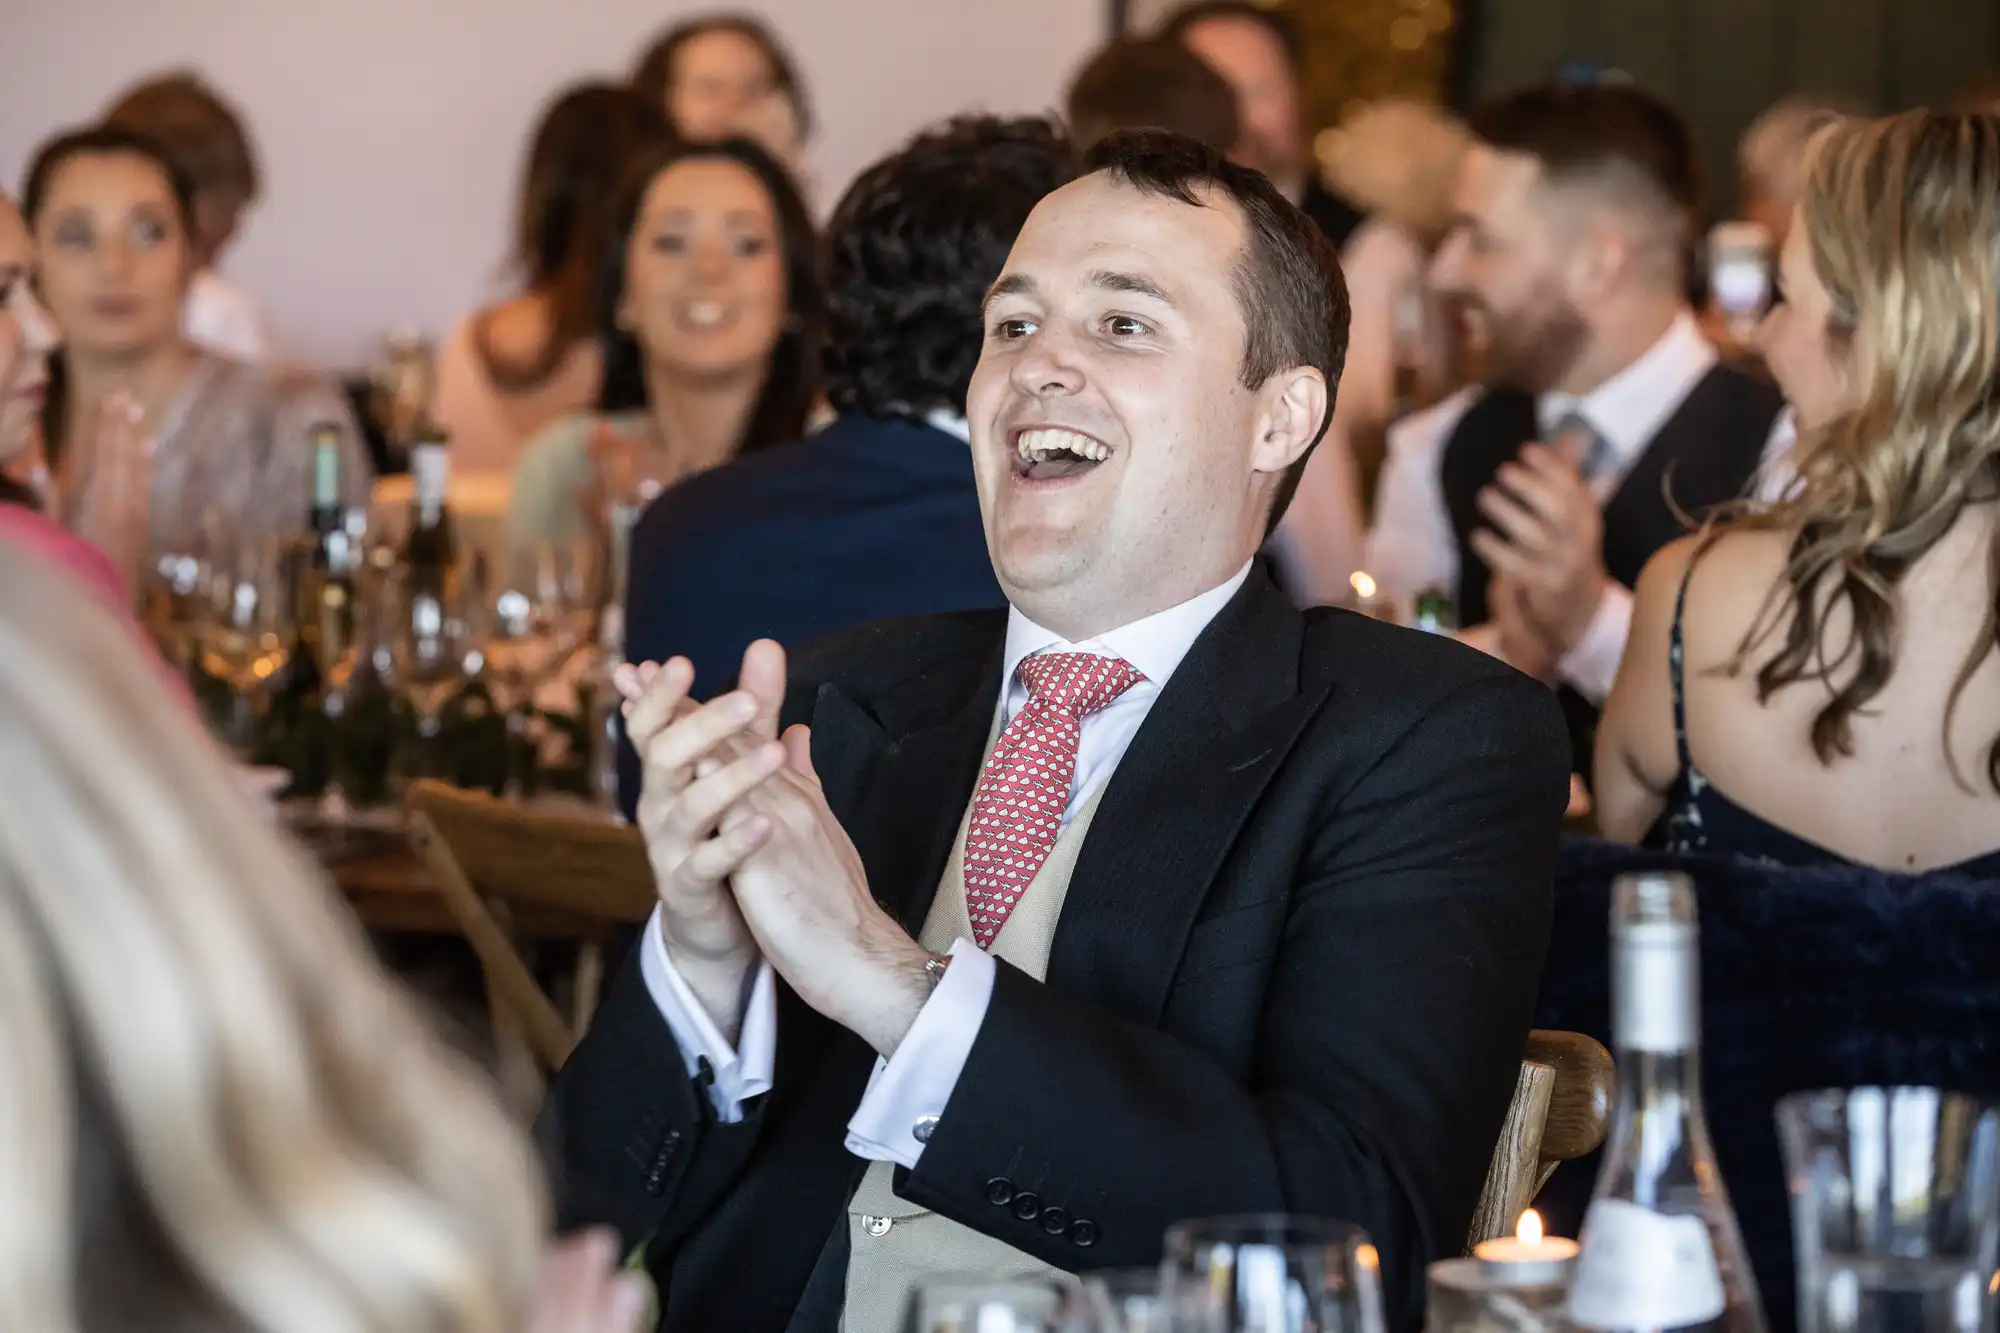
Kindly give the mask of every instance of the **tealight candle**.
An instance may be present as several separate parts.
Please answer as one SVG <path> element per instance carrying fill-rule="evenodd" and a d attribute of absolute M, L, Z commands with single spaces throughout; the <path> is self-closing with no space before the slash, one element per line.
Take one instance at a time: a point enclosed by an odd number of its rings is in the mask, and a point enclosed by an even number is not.
<path fill-rule="evenodd" d="M 1376 581 L 1365 571 L 1354 571 L 1349 580 L 1353 595 L 1352 607 L 1363 614 L 1379 618 L 1381 605 Z"/>
<path fill-rule="evenodd" d="M 1579 1250 L 1578 1242 L 1565 1238 L 1544 1236 L 1542 1220 L 1534 1209 L 1523 1212 L 1514 1237 L 1488 1240 L 1475 1245 L 1474 1255 L 1490 1276 L 1512 1284 L 1533 1285 L 1566 1280 Z"/>
<path fill-rule="evenodd" d="M 1543 1237 L 1540 1217 L 1531 1211 L 1524 1215 L 1515 1237 L 1485 1241 L 1474 1247 L 1474 1256 L 1437 1261 L 1429 1267 L 1426 1333 L 1549 1333 L 1564 1328 L 1570 1272 L 1578 1248 L 1573 1241 Z"/>

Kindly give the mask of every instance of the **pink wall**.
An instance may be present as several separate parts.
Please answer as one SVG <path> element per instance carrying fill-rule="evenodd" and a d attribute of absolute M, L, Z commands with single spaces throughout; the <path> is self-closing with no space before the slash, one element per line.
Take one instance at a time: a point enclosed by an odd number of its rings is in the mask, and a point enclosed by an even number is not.
<path fill-rule="evenodd" d="M 688 0 L 0 0 L 0 186 L 15 193 L 35 144 L 52 131 L 92 117 L 118 89 L 145 71 L 193 65 L 245 109 L 262 152 L 267 189 L 224 269 L 263 297 L 278 341 L 288 354 L 329 365 L 361 362 L 390 323 L 411 319 L 437 333 L 497 284 L 519 155 L 541 101 L 569 79 L 624 72 L 647 36 L 682 15 L 719 6 Z M 1104 30 L 1104 0 L 750 0 L 790 41 L 808 80 L 820 126 L 811 157 L 819 205 L 828 208 L 851 175 L 925 123 L 959 109 L 1035 112 L 1053 107 L 1070 72 Z"/>

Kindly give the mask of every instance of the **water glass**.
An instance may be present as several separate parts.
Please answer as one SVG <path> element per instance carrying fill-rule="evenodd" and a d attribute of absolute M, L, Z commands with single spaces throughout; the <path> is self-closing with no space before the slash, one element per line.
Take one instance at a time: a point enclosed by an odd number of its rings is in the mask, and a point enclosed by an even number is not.
<path fill-rule="evenodd" d="M 1100 1270 L 1082 1274 L 1066 1294 L 1063 1309 L 1057 1324 L 1059 1333 L 1170 1333 L 1162 1269 L 1157 1267 Z"/>
<path fill-rule="evenodd" d="M 926 1279 L 912 1292 L 901 1333 L 1058 1333 L 1058 1321 L 1065 1297 L 1065 1284 L 1042 1279 L 997 1280 L 976 1276 Z"/>
<path fill-rule="evenodd" d="M 1258 1215 L 1189 1221 L 1169 1229 L 1166 1240 L 1165 1295 L 1174 1333 L 1384 1333 L 1378 1252 L 1361 1228 L 1332 1220 L 1280 1215 Z"/>
<path fill-rule="evenodd" d="M 1796 1093 L 1779 1101 L 1776 1114 L 1792 1200 L 1800 1327 L 1804 1333 L 1986 1333 L 1995 1328 L 1993 1290 L 2000 1253 L 2000 1110 L 1975 1098 L 1919 1087 L 1865 1087 Z"/>

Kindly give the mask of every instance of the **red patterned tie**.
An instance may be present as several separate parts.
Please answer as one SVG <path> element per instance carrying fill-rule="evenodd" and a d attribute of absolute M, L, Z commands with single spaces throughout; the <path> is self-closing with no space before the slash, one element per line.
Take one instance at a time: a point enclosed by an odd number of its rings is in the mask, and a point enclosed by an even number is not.
<path fill-rule="evenodd" d="M 1116 699 L 1144 677 L 1126 661 L 1084 653 L 1049 653 L 1023 659 L 1017 670 L 1029 689 L 1029 699 L 1002 732 L 984 768 L 974 798 L 963 861 L 968 913 L 978 947 L 988 949 L 1019 899 L 1043 865 L 1058 836 L 1074 778 L 1082 719 Z"/>

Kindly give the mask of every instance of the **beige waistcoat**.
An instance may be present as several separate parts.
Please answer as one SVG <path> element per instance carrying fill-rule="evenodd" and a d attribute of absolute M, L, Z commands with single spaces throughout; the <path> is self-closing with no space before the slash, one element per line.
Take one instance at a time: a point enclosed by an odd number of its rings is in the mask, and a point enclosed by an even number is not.
<path fill-rule="evenodd" d="M 850 1255 L 841 1333 L 896 1333 L 913 1287 L 927 1276 L 982 1274 L 998 1279 L 1051 1275 L 1058 1271 L 1011 1246 L 912 1204 L 893 1193 L 894 1163 L 873 1162 L 849 1205 Z M 1039 980 L 1044 979 L 1053 938 L 1073 871 L 1105 784 L 1100 784 L 1055 843 L 1043 865 L 1004 923 L 989 952 Z M 970 805 L 919 939 L 926 949 L 942 954 L 955 940 L 975 938 L 967 911 L 963 869 Z"/>

